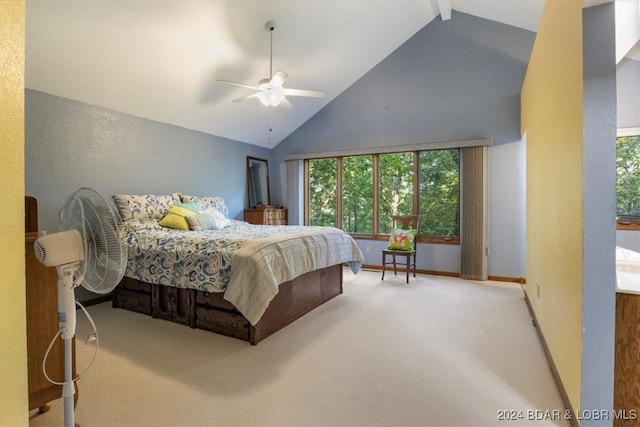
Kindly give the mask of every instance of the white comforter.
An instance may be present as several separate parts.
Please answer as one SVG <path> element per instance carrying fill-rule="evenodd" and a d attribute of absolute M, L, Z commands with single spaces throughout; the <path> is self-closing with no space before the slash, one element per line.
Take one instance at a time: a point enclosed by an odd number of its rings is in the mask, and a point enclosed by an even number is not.
<path fill-rule="evenodd" d="M 291 280 L 305 273 L 345 262 L 349 263 L 354 274 L 357 273 L 363 261 L 363 257 L 359 249 L 351 237 L 340 230 L 332 228 L 321 229 L 315 228 L 304 233 L 281 235 L 253 240 L 243 245 L 233 256 L 231 280 L 223 297 L 234 304 L 243 315 L 254 325 L 258 322 L 270 302 L 278 292 L 278 285 Z"/>

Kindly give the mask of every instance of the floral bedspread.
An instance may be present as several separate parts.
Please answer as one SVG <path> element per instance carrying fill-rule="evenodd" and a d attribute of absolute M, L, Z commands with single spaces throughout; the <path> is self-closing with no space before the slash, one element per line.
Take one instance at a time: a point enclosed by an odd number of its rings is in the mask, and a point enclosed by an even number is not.
<path fill-rule="evenodd" d="M 260 305 L 265 307 L 277 292 L 277 285 L 312 270 L 348 261 L 355 274 L 364 260 L 355 242 L 349 235 L 338 229 L 327 227 L 287 226 L 269 226 L 251 225 L 246 222 L 231 220 L 231 225 L 219 230 L 195 231 L 183 231 L 160 227 L 155 220 L 125 221 L 125 229 L 128 246 L 128 260 L 125 275 L 145 282 L 211 292 L 223 292 L 227 290 L 234 274 L 234 255 L 244 247 L 237 261 L 240 285 L 233 285 L 234 293 L 248 295 L 254 293 L 249 287 L 263 285 L 270 288 L 266 302 L 263 295 Z M 260 309 L 248 319 L 255 324 L 265 309 Z M 248 263 L 260 264 L 257 274 L 254 267 L 247 267 Z M 232 301 L 242 313 L 242 302 Z M 259 261 L 246 260 L 252 256 L 260 256 Z M 254 306 L 256 301 L 246 301 L 248 305 Z M 252 270 L 251 276 L 245 275 L 248 269 Z"/>

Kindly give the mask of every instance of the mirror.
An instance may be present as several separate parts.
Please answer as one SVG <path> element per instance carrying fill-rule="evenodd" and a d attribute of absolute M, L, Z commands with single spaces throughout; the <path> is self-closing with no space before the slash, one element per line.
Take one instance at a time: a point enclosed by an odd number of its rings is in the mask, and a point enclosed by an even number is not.
<path fill-rule="evenodd" d="M 251 208 L 262 205 L 270 205 L 268 166 L 267 160 L 247 156 L 247 174 L 248 184 L 249 206 Z"/>

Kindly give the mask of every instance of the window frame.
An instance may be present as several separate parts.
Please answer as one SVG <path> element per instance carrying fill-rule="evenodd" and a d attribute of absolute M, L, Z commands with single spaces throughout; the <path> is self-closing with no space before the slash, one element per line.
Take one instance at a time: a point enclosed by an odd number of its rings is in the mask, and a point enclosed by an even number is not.
<path fill-rule="evenodd" d="M 373 233 L 348 233 L 354 238 L 364 240 L 387 241 L 390 234 L 379 233 L 379 195 L 380 179 L 379 156 L 384 154 L 403 153 L 412 153 L 413 158 L 412 173 L 412 215 L 419 211 L 419 201 L 420 181 L 419 176 L 420 170 L 419 166 L 420 152 L 424 151 L 460 149 L 462 147 L 444 147 L 428 149 L 385 151 L 377 153 L 366 153 L 372 156 L 373 165 L 372 170 L 373 177 L 372 181 L 373 189 L 372 194 L 373 200 Z M 304 224 L 309 226 L 310 210 L 310 161 L 321 159 L 336 159 L 336 173 L 337 179 L 336 188 L 340 189 L 343 185 L 343 157 L 355 157 L 363 154 L 342 154 L 340 155 L 330 155 L 304 158 L 303 168 L 304 172 Z M 456 245 L 460 245 L 460 236 L 447 237 L 427 236 L 417 234 L 417 242 L 422 243 Z M 342 201 L 342 194 L 336 196 L 336 227 L 342 229 L 343 210 Z M 461 209 L 459 197 L 457 210 Z M 458 171 L 459 177 L 461 173 L 459 164 Z M 460 221 L 460 214 L 457 219 Z"/>

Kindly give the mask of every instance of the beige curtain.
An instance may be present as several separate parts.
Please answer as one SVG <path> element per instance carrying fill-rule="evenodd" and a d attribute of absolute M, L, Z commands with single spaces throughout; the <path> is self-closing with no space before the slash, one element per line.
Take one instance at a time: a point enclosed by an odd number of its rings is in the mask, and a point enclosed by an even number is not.
<path fill-rule="evenodd" d="M 461 167 L 461 278 L 475 280 L 487 280 L 488 230 L 487 175 L 488 163 L 487 159 L 488 147 L 466 147 L 460 149 Z"/>

